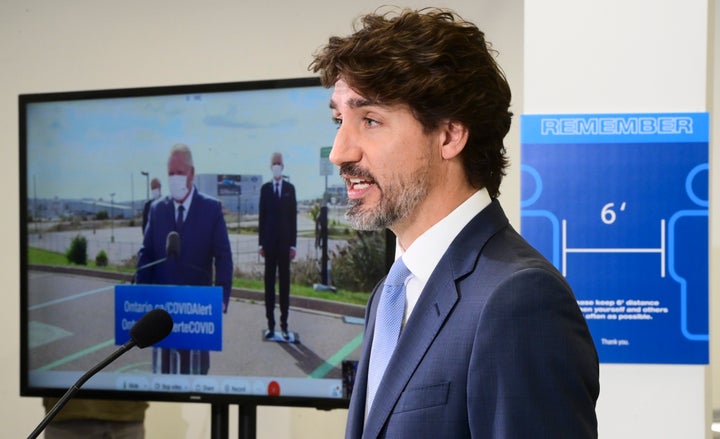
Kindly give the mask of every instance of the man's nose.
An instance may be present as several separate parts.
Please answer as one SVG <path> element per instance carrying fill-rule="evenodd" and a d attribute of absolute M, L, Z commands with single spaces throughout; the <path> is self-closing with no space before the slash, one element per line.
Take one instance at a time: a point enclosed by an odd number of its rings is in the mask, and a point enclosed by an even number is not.
<path fill-rule="evenodd" d="M 344 163 L 359 161 L 360 151 L 357 145 L 357 138 L 348 125 L 340 125 L 337 131 L 329 157 L 330 161 L 337 166 L 340 166 Z"/>

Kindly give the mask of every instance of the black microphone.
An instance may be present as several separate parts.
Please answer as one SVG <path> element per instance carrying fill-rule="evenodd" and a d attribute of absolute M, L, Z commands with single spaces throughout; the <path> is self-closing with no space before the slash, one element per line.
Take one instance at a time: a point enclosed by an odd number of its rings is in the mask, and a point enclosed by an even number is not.
<path fill-rule="evenodd" d="M 156 308 L 143 315 L 132 327 L 129 332 L 130 340 L 122 346 L 129 345 L 128 349 L 136 345 L 141 349 L 155 344 L 162 340 L 169 335 L 173 328 L 174 323 L 172 318 L 168 312 L 163 309 Z"/>
<path fill-rule="evenodd" d="M 166 261 L 166 260 L 179 258 L 180 254 L 180 236 L 178 232 L 174 231 L 170 231 L 166 238 L 166 257 L 164 257 L 141 266 L 136 269 L 130 281 L 134 285 L 136 282 L 138 272 L 159 264 Z"/>
<path fill-rule="evenodd" d="M 166 254 L 168 259 L 174 259 L 179 258 L 180 254 L 180 237 L 179 233 L 175 231 L 172 231 L 168 233 L 166 240 Z"/>
<path fill-rule="evenodd" d="M 42 421 L 28 437 L 28 439 L 33 439 L 38 437 L 39 435 L 57 414 L 86 381 L 102 369 L 136 345 L 141 349 L 154 344 L 160 341 L 169 335 L 172 330 L 174 324 L 172 318 L 168 312 L 162 309 L 154 309 L 142 316 L 133 326 L 129 331 L 130 339 L 118 349 L 82 376 L 77 381 L 60 399 L 46 415 Z"/>

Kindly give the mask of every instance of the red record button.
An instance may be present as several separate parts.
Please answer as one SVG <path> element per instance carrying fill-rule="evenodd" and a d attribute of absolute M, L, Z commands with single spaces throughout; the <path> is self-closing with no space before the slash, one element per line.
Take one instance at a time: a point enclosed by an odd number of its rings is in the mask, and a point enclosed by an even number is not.
<path fill-rule="evenodd" d="M 278 382 L 276 381 L 271 381 L 268 386 L 268 395 L 271 396 L 279 396 L 280 394 L 280 386 Z"/>

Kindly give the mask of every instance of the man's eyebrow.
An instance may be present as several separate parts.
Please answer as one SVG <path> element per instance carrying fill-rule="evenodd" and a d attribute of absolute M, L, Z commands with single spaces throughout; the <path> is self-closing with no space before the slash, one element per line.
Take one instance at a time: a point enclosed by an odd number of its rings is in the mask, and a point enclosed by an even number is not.
<path fill-rule="evenodd" d="M 347 101 L 347 105 L 352 109 L 375 105 L 378 103 L 368 99 L 362 98 L 352 98 Z M 331 99 L 329 103 L 330 109 L 337 109 L 337 105 L 334 100 Z"/>

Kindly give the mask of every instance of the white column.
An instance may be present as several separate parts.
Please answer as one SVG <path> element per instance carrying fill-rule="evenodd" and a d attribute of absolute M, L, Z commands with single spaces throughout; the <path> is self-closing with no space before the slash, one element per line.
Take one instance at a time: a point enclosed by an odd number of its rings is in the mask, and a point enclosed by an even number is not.
<path fill-rule="evenodd" d="M 564 113 L 708 112 L 708 1 L 702 0 L 526 0 L 524 33 L 524 114 Z M 709 422 L 711 412 L 709 366 L 601 364 L 601 392 L 597 410 L 600 437 L 616 439 L 655 438 L 710 438 Z"/>

